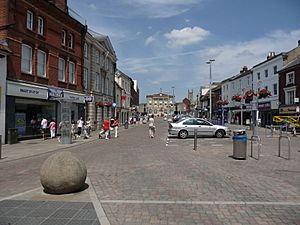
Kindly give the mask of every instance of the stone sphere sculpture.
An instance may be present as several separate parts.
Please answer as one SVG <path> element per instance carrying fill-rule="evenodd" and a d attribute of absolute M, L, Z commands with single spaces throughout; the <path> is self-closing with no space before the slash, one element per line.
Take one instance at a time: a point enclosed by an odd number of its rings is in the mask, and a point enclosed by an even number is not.
<path fill-rule="evenodd" d="M 40 173 L 40 180 L 45 192 L 53 194 L 64 194 L 76 192 L 81 190 L 84 186 L 87 174 L 87 170 L 84 162 L 80 159 L 74 156 L 71 152 L 64 151 L 60 152 L 54 154 L 46 159 L 41 168 Z"/>

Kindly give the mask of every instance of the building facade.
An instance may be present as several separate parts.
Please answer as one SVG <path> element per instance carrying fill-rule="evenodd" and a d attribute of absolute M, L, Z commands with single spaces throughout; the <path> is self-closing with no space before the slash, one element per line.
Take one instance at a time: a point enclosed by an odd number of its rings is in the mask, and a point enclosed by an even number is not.
<path fill-rule="evenodd" d="M 149 114 L 153 114 L 156 116 L 164 116 L 170 114 L 171 114 L 175 111 L 174 96 L 165 94 L 164 93 L 160 93 L 158 94 L 148 95 L 146 96 L 147 102 L 147 111 Z"/>
<path fill-rule="evenodd" d="M 279 100 L 280 104 L 279 109 L 279 114 L 283 116 L 300 116 L 300 101 L 299 103 L 300 95 L 300 91 L 299 86 L 300 88 L 300 40 L 298 43 L 298 47 L 292 50 L 283 56 L 284 58 L 284 64 L 283 68 L 279 72 Z"/>
<path fill-rule="evenodd" d="M 131 115 L 131 108 L 130 110 L 131 104 L 131 88 L 133 84 L 132 83 L 132 79 L 120 70 L 117 70 L 115 74 L 115 82 L 120 86 L 122 90 L 121 101 L 121 106 L 119 106 L 116 108 L 117 112 L 117 115 L 119 119 L 120 124 L 124 124 L 127 120 L 128 122 Z"/>
<path fill-rule="evenodd" d="M 109 39 L 107 36 L 100 35 L 93 32 L 88 32 L 86 36 L 86 41 L 84 45 L 84 64 L 83 81 L 85 88 L 85 94 L 87 95 L 89 100 L 86 104 L 87 110 L 86 115 L 86 119 L 91 119 L 93 126 L 100 125 L 99 128 L 103 122 L 105 118 L 109 118 L 114 116 L 114 112 L 113 108 L 115 89 L 114 80 L 114 76 L 116 68 L 116 64 L 117 58 L 115 52 Z"/>
<path fill-rule="evenodd" d="M 19 136 L 23 136 L 34 135 L 35 133 L 30 124 L 32 118 L 36 119 L 38 126 L 42 117 L 46 117 L 48 120 L 55 119 L 58 123 L 61 119 L 61 108 L 60 99 L 66 101 L 70 104 L 71 112 L 71 117 L 75 120 L 79 117 L 84 115 L 84 99 L 82 79 L 83 66 L 83 42 L 86 31 L 86 27 L 68 15 L 66 0 L 49 1 L 27 0 L 16 1 L 4 0 L 0 4 L 0 8 L 3 9 L 0 18 L 0 23 L 3 28 L 0 32 L 0 40 L 7 40 L 8 46 L 12 52 L 8 57 L 7 73 L 6 124 L 6 129 L 13 128 L 17 128 Z"/>

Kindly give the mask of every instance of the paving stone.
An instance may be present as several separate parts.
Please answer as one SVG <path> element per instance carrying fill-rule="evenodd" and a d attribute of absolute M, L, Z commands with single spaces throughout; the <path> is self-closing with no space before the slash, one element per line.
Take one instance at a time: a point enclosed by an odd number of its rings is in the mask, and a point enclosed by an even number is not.
<path fill-rule="evenodd" d="M 19 218 L 21 217 L 7 217 L 3 216 L 5 217 L 0 217 L 0 225 L 9 225 L 14 224 L 21 219 Z"/>
<path fill-rule="evenodd" d="M 73 220 L 69 221 L 67 225 L 93 225 L 95 221 L 96 220 L 77 220 L 71 219 Z"/>
<path fill-rule="evenodd" d="M 58 209 L 49 217 L 52 218 L 70 218 L 74 217 L 75 214 L 79 212 L 78 211 L 77 209 L 60 209 L 62 208 Z"/>
<path fill-rule="evenodd" d="M 74 217 L 74 219 L 85 220 L 93 220 L 97 219 L 97 215 L 95 211 L 96 210 L 80 210 Z"/>
<path fill-rule="evenodd" d="M 44 222 L 45 218 L 41 218 L 27 217 L 22 217 L 24 218 L 20 218 L 20 220 L 15 224 L 13 225 L 40 225 L 42 222 L 43 220 Z"/>
<path fill-rule="evenodd" d="M 41 207 L 41 208 L 34 209 L 32 212 L 31 211 L 29 215 L 28 213 L 28 217 L 42 217 L 46 218 L 52 215 L 57 209 L 53 208 L 45 208 Z"/>
<path fill-rule="evenodd" d="M 41 225 L 65 225 L 71 220 L 67 219 L 57 219 L 52 218 L 48 219 L 41 223 Z"/>
<path fill-rule="evenodd" d="M 0 201 L 0 208 L 5 207 L 18 207 L 23 206 L 21 205 L 25 203 L 28 201 L 22 200 L 2 200 L 4 201 Z"/>

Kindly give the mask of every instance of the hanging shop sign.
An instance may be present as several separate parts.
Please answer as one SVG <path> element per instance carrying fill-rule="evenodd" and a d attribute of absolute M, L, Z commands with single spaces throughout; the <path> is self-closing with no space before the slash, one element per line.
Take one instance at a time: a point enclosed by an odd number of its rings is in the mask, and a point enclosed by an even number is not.
<path fill-rule="evenodd" d="M 262 111 L 266 111 L 271 109 L 271 102 L 265 102 L 263 103 L 258 103 L 258 110 Z"/>
<path fill-rule="evenodd" d="M 52 88 L 48 88 L 48 98 L 49 100 L 53 100 L 59 98 L 63 98 L 64 96 L 64 91 L 61 89 Z"/>
<path fill-rule="evenodd" d="M 96 106 L 101 107 L 105 106 L 108 107 L 112 106 L 112 102 L 96 102 Z"/>
<path fill-rule="evenodd" d="M 86 102 L 93 102 L 94 100 L 94 96 L 84 96 L 85 103 Z"/>

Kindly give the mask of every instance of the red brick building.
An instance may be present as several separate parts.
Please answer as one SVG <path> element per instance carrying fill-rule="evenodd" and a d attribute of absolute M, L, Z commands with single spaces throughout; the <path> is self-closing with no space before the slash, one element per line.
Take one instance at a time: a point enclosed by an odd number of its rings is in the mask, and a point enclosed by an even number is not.
<path fill-rule="evenodd" d="M 5 40 L 12 52 L 8 57 L 7 62 L 7 81 L 6 128 L 17 128 L 19 135 L 25 135 L 36 134 L 29 123 L 34 116 L 38 126 L 39 119 L 44 116 L 49 120 L 54 119 L 59 123 L 61 111 L 59 102 L 54 97 L 59 97 L 67 100 L 70 104 L 72 115 L 72 119 L 77 120 L 79 116 L 84 116 L 84 99 L 82 78 L 83 70 L 83 43 L 85 39 L 86 27 L 68 14 L 67 0 L 0 0 L 0 40 Z"/>
<path fill-rule="evenodd" d="M 279 100 L 280 104 L 279 111 L 280 115 L 289 116 L 287 115 L 296 116 L 300 116 L 300 101 L 299 103 L 300 95 L 300 40 L 298 43 L 298 47 L 294 49 L 287 53 L 284 57 L 284 64 L 283 68 L 279 72 Z"/>

